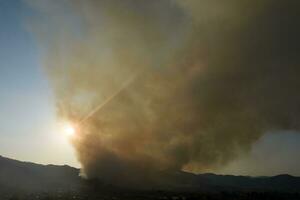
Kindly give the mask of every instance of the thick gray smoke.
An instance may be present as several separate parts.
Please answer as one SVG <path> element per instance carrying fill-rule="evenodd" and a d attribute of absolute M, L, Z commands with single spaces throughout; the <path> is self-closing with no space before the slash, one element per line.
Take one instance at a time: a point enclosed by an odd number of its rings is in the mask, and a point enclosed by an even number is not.
<path fill-rule="evenodd" d="M 266 131 L 279 130 L 299 130 L 300 110 L 300 54 L 300 26 L 300 1 L 245 0 L 231 0 L 227 1 L 215 0 L 81 0 L 58 1 L 31 1 L 31 5 L 39 10 L 39 18 L 33 19 L 33 27 L 44 52 L 45 64 L 56 95 L 59 116 L 77 123 L 96 107 L 121 88 L 132 78 L 129 85 L 91 117 L 78 127 L 80 133 L 72 140 L 84 173 L 88 178 L 98 177 L 112 181 L 133 181 L 152 176 L 156 171 L 185 169 L 199 172 L 222 167 L 239 155 L 247 152 L 251 147 Z"/>

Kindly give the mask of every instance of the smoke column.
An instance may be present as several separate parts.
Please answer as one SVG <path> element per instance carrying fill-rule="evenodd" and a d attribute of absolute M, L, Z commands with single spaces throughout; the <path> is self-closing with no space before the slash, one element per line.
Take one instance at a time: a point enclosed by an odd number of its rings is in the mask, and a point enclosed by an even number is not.
<path fill-rule="evenodd" d="M 76 123 L 117 91 L 133 76 L 137 74 L 132 82 L 85 122 L 84 126 L 72 142 L 82 167 L 82 171 L 87 178 L 100 178 L 114 182 L 123 181 L 137 181 L 153 176 L 157 171 L 174 170 L 185 170 L 200 172 L 221 168 L 234 159 L 248 152 L 254 142 L 267 132 L 278 130 L 299 130 L 300 106 L 300 73 L 299 40 L 300 30 L 299 1 L 281 1 L 263 0 L 259 1 L 179 0 L 64 0 L 60 1 L 28 1 L 37 11 L 37 16 L 31 20 L 33 31 L 40 45 L 46 69 L 53 86 L 57 101 L 58 116 Z"/>

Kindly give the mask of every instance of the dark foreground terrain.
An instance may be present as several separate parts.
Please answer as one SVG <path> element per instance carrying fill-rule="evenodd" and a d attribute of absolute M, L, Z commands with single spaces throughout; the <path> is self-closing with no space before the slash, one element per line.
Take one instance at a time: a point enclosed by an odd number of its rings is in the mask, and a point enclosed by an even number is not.
<path fill-rule="evenodd" d="M 195 199 L 211 200 L 226 199 L 230 200 L 237 199 L 251 199 L 260 200 L 275 199 L 300 200 L 300 178 L 287 175 L 282 175 L 271 177 L 262 177 L 226 176 L 211 174 L 203 174 L 197 175 L 184 172 L 163 172 L 159 175 L 167 180 L 166 184 L 158 184 L 129 187 L 114 186 L 97 180 L 88 181 L 79 177 L 79 169 L 74 168 L 67 166 L 41 165 L 30 163 L 22 162 L 6 158 L 0 156 L 0 200 L 69 200 L 74 199 L 83 200 L 110 199 L 114 200 L 121 199 L 129 199 L 133 200 L 138 199 L 182 200 Z"/>
<path fill-rule="evenodd" d="M 55 193 L 25 194 L 13 194 L 0 199 L 17 200 L 124 200 L 122 199 L 129 200 L 272 200 L 300 200 L 300 195 L 295 193 L 288 193 L 266 192 L 229 192 L 207 193 L 201 193 L 203 192 L 195 193 L 186 193 L 166 192 L 151 191 L 147 192 L 142 192 L 116 193 L 106 194 L 84 193 L 80 194 L 68 193 Z"/>

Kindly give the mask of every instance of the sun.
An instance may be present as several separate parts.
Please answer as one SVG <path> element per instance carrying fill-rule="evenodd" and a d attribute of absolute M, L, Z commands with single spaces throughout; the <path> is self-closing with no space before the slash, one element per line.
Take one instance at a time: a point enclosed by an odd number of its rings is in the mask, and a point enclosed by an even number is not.
<path fill-rule="evenodd" d="M 76 127 L 75 129 L 74 125 L 70 124 L 65 124 L 63 127 L 63 132 L 66 136 L 70 137 L 76 134 Z"/>
<path fill-rule="evenodd" d="M 68 135 L 74 135 L 75 133 L 75 128 L 69 125 L 68 124 L 65 128 L 64 126 L 64 132 Z"/>

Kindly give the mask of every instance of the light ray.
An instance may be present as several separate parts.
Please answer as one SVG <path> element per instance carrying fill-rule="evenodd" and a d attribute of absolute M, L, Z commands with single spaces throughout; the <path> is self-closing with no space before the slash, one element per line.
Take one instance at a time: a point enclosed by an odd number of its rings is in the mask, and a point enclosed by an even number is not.
<path fill-rule="evenodd" d="M 96 113 L 98 112 L 106 105 L 112 100 L 125 89 L 131 84 L 136 77 L 136 75 L 134 75 L 123 84 L 122 87 L 121 87 L 110 96 L 103 102 L 96 107 L 87 114 L 84 118 L 79 121 L 79 125 L 83 124 L 86 121 Z"/>

